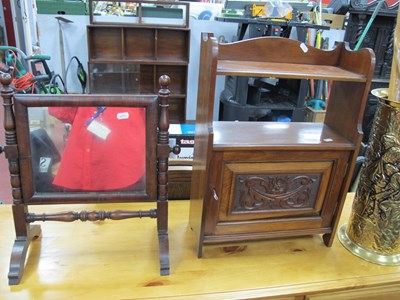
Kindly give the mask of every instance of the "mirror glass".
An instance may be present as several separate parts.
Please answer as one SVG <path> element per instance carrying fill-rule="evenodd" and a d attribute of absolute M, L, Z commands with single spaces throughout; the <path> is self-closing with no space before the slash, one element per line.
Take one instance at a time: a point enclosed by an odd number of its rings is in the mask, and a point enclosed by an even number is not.
<path fill-rule="evenodd" d="M 112 191 L 144 191 L 146 183 L 146 109 L 142 107 L 124 107 L 101 106 L 97 107 L 28 107 L 28 115 L 30 142 L 30 155 L 34 190 L 39 193 L 53 192 Z"/>
<path fill-rule="evenodd" d="M 92 1 L 91 11 L 92 13 L 93 23 L 102 23 L 107 24 L 120 23 L 133 24 L 131 23 L 144 24 L 164 25 L 169 26 L 187 26 L 187 20 L 186 20 L 189 7 L 187 3 L 181 3 L 174 1 L 140 1 L 134 2 L 130 0 L 128 1 L 117 1 L 113 2 L 109 1 Z"/>

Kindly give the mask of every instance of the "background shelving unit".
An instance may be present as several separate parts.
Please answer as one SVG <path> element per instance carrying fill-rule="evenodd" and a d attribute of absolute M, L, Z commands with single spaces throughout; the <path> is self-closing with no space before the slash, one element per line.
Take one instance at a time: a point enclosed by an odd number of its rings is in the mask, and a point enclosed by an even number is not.
<path fill-rule="evenodd" d="M 367 47 L 374 50 L 376 57 L 376 64 L 371 85 L 371 90 L 378 88 L 389 88 L 389 83 L 393 54 L 393 44 L 395 36 L 395 28 L 397 21 L 397 13 L 399 6 L 399 2 L 388 2 L 383 3 L 364 39 L 360 46 L 363 48 Z M 347 25 L 344 38 L 349 44 L 352 49 L 354 48 L 360 38 L 376 7 L 379 1 L 361 1 L 351 0 L 349 3 Z M 365 134 L 362 141 L 367 144 L 369 141 L 369 136 L 378 101 L 371 93 L 368 100 L 365 115 L 363 122 L 363 129 Z"/>
<path fill-rule="evenodd" d="M 171 123 L 185 123 L 186 105 L 190 39 L 190 29 L 186 26 L 174 26 L 139 24 L 95 24 L 87 25 L 88 51 L 89 87 L 90 93 L 129 93 L 154 94 L 159 90 L 158 78 L 165 73 L 172 79 L 170 87 L 171 93 L 169 110 Z M 178 5 L 186 5 L 187 12 L 189 8 L 186 3 Z"/>

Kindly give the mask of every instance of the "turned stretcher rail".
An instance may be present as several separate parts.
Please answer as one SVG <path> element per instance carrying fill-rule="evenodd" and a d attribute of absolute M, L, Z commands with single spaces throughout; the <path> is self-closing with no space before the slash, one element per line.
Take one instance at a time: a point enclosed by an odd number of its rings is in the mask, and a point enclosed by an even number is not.
<path fill-rule="evenodd" d="M 86 211 L 76 212 L 70 211 L 51 214 L 40 214 L 30 213 L 26 214 L 26 222 L 30 223 L 38 221 L 49 221 L 72 222 L 77 220 L 86 221 L 101 221 L 106 219 L 117 220 L 121 220 L 131 218 L 139 218 L 146 217 L 155 218 L 157 217 L 157 213 L 156 209 L 152 209 L 148 210 L 143 210 L 133 211 L 123 210 L 105 211 L 101 210 L 97 211 Z"/>

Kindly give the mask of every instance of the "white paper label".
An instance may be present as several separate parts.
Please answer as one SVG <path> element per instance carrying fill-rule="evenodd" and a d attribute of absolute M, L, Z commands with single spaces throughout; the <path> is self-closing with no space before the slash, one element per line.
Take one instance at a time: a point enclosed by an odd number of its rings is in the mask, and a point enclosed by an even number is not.
<path fill-rule="evenodd" d="M 101 139 L 106 140 L 107 137 L 111 131 L 108 127 L 101 123 L 95 120 L 93 120 L 87 128 L 87 130 L 91 132 Z"/>
<path fill-rule="evenodd" d="M 305 43 L 301 43 L 300 46 L 300 47 L 304 53 L 308 52 L 308 48 L 306 44 Z"/>
<path fill-rule="evenodd" d="M 117 114 L 117 119 L 119 120 L 128 119 L 129 117 L 129 112 L 121 112 Z"/>

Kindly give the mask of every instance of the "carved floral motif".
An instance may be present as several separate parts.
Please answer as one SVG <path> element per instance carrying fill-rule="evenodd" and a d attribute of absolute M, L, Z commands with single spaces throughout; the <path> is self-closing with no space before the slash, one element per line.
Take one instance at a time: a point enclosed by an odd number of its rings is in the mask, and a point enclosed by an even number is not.
<path fill-rule="evenodd" d="M 235 199 L 234 211 L 265 210 L 295 209 L 300 208 L 312 208 L 315 202 L 321 176 L 316 174 L 302 175 L 290 174 L 292 175 L 241 175 L 237 177 L 236 191 L 234 195 L 238 195 Z"/>

